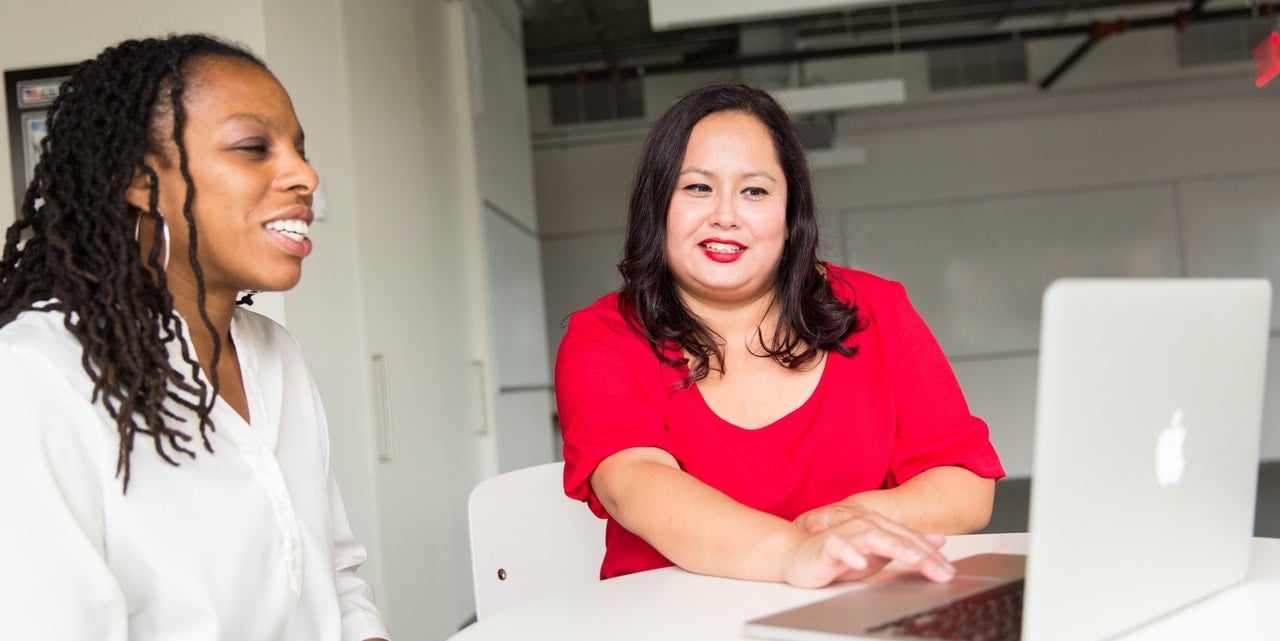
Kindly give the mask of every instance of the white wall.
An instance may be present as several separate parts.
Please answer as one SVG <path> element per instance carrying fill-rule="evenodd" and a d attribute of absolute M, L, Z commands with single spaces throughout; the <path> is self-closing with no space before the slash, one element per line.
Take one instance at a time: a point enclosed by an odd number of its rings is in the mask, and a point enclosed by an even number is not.
<path fill-rule="evenodd" d="M 472 0 L 469 4 L 469 39 L 472 110 L 475 122 L 476 156 L 482 198 L 528 229 L 536 229 L 538 224 L 535 212 L 532 168 L 527 151 L 529 136 L 529 113 L 527 92 L 525 88 L 523 43 L 519 7 L 513 0 Z"/>
<path fill-rule="evenodd" d="M 1278 88 L 1253 89 L 1251 64 L 1236 64 L 1189 72 L 1175 67 L 1172 29 L 1133 32 L 1101 43 L 1049 93 L 1024 86 L 930 94 L 924 54 L 810 61 L 798 73 L 810 83 L 903 76 L 909 91 L 907 105 L 850 111 L 839 117 L 835 147 L 858 146 L 867 152 L 865 166 L 814 172 L 827 258 L 902 279 L 950 355 L 973 408 L 990 422 L 996 444 L 1013 476 L 1029 474 L 1041 291 L 1053 277 L 1064 275 L 1157 276 L 1266 276 L 1280 286 L 1280 148 L 1266 132 L 1280 114 Z M 554 351 L 568 314 L 618 285 L 615 266 L 622 244 L 628 184 L 643 129 L 634 123 L 553 128 L 539 103 L 547 90 L 533 87 L 534 152 L 546 288 L 549 340 Z M 1264 458 L 1280 459 L 1280 340 L 1273 338 L 1263 443 Z M 1030 77 L 1037 81 L 1073 47 L 1078 38 L 1029 43 Z M 678 88 L 680 76 L 663 76 L 662 94 Z M 683 79 L 685 89 L 706 81 L 704 74 Z M 1280 313 L 1273 313 L 1273 327 L 1280 327 Z"/>
<path fill-rule="evenodd" d="M 476 290 L 488 294 L 478 304 L 477 317 L 483 319 L 488 340 L 477 346 L 475 368 L 487 391 L 486 427 L 481 441 L 487 452 L 483 471 L 485 476 L 556 460 L 558 435 L 553 429 L 551 379 L 547 346 L 542 272 L 529 143 L 529 113 L 519 6 L 510 0 L 472 0 L 469 4 L 468 38 L 473 52 L 470 59 L 473 131 L 476 142 L 477 193 L 484 213 L 475 229 L 480 247 Z"/>
<path fill-rule="evenodd" d="M 474 195 L 475 178 L 466 61 L 464 4 L 439 0 L 384 0 L 375 7 L 354 0 L 342 2 L 342 39 L 345 43 L 351 119 L 351 158 L 356 196 L 356 238 L 363 318 L 369 352 L 387 355 L 390 378 L 391 421 L 394 432 L 394 460 L 376 465 L 376 482 L 388 591 L 380 600 L 398 638 L 431 639 L 446 637 L 472 611 L 464 500 L 479 477 L 479 455 L 474 436 L 482 395 L 473 378 L 462 374 L 469 368 L 475 323 L 469 301 L 476 287 L 464 277 L 476 265 L 467 250 L 480 214 Z M 364 384 L 350 372 L 351 385 Z"/>

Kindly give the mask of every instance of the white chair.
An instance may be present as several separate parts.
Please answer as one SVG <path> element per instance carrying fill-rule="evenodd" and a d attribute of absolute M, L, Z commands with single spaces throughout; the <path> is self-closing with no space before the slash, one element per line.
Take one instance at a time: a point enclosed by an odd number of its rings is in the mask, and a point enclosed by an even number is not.
<path fill-rule="evenodd" d="M 562 483 L 563 462 L 555 462 L 512 471 L 483 481 L 474 488 L 469 499 L 470 542 L 477 619 L 481 620 L 530 598 L 558 588 L 597 580 L 604 551 L 605 521 L 596 517 L 584 504 L 564 496 Z"/>

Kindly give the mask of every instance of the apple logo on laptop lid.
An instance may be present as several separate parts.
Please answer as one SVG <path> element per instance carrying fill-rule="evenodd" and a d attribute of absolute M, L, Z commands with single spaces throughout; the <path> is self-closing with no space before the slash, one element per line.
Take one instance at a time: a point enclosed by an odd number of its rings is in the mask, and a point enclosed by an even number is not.
<path fill-rule="evenodd" d="M 1186 438 L 1186 429 L 1183 423 L 1183 409 L 1176 409 L 1168 426 L 1161 429 L 1157 439 L 1155 457 L 1155 469 L 1157 482 L 1162 487 L 1167 487 L 1175 484 L 1181 479 L 1185 469 L 1185 457 L 1184 446 Z"/>

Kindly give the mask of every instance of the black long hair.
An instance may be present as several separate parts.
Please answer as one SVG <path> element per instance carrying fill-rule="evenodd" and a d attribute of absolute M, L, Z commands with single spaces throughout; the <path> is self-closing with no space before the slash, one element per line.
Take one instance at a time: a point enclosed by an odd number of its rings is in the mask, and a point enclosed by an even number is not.
<path fill-rule="evenodd" d="M 814 361 L 823 349 L 851 357 L 857 349 L 843 344 L 844 339 L 867 325 L 859 318 L 857 308 L 837 299 L 817 258 L 819 236 L 811 180 L 803 146 L 788 115 L 766 91 L 740 84 L 718 83 L 697 88 L 676 101 L 656 122 L 643 144 L 630 196 L 624 256 L 618 267 L 623 280 L 619 301 L 620 311 L 646 336 L 658 358 L 670 366 L 690 366 L 684 386 L 706 377 L 712 369 L 724 372 L 722 338 L 689 311 L 678 296 L 667 262 L 666 241 L 668 211 L 691 131 L 698 122 L 713 113 L 738 112 L 754 117 L 769 130 L 777 157 L 787 181 L 786 222 L 789 234 L 775 279 L 773 303 L 780 319 L 768 341 L 757 327 L 757 337 L 767 356 L 792 369 Z M 681 349 L 693 359 L 667 357 L 668 349 Z"/>
<path fill-rule="evenodd" d="M 181 337 L 181 324 L 168 291 L 160 245 L 165 244 L 156 173 L 144 160 L 148 152 L 162 158 L 172 143 L 187 191 L 182 213 L 189 229 L 189 261 L 197 278 L 200 319 L 213 336 L 213 362 L 217 363 L 222 346 L 205 307 L 206 288 L 197 256 L 197 229 L 191 209 L 194 192 L 183 135 L 186 113 L 182 99 L 197 61 L 226 58 L 267 68 L 260 59 L 241 47 L 200 34 L 123 41 L 78 66 L 50 107 L 47 134 L 17 220 L 7 231 L 0 267 L 0 327 L 26 310 L 62 311 L 66 329 L 83 344 L 82 366 L 94 384 L 92 402 L 100 402 L 115 422 L 119 440 L 116 474 L 126 492 L 130 479 L 130 459 L 137 435 L 147 436 L 160 458 L 176 466 L 175 453 L 195 457 L 191 441 L 197 432 L 205 450 L 212 452 L 208 434 L 214 428 L 209 415 L 219 392 L 216 366 L 211 368 L 207 385 L 191 347 Z M 125 193 L 138 171 L 149 177 L 152 187 L 146 212 L 126 205 Z M 155 220 L 153 243 L 144 267 L 135 233 L 140 215 Z M 195 412 L 199 426 L 189 432 L 166 423 L 166 418 L 179 419 L 174 404 Z M 169 345 L 176 343 L 189 372 L 180 371 L 170 362 Z"/>

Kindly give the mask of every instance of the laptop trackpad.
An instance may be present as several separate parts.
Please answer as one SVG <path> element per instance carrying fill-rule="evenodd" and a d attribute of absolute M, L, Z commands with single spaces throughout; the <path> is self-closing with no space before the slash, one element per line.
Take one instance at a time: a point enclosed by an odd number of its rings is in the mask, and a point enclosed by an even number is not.
<path fill-rule="evenodd" d="M 935 583 L 917 574 L 902 575 L 882 583 L 848 591 L 820 601 L 748 622 L 746 631 L 753 636 L 778 639 L 811 638 L 806 632 L 819 632 L 856 637 L 867 634 L 869 628 L 961 598 L 990 589 L 1002 583 L 1022 578 L 1025 557 L 1021 555 L 983 554 L 956 561 L 957 577 L 948 583 Z"/>

